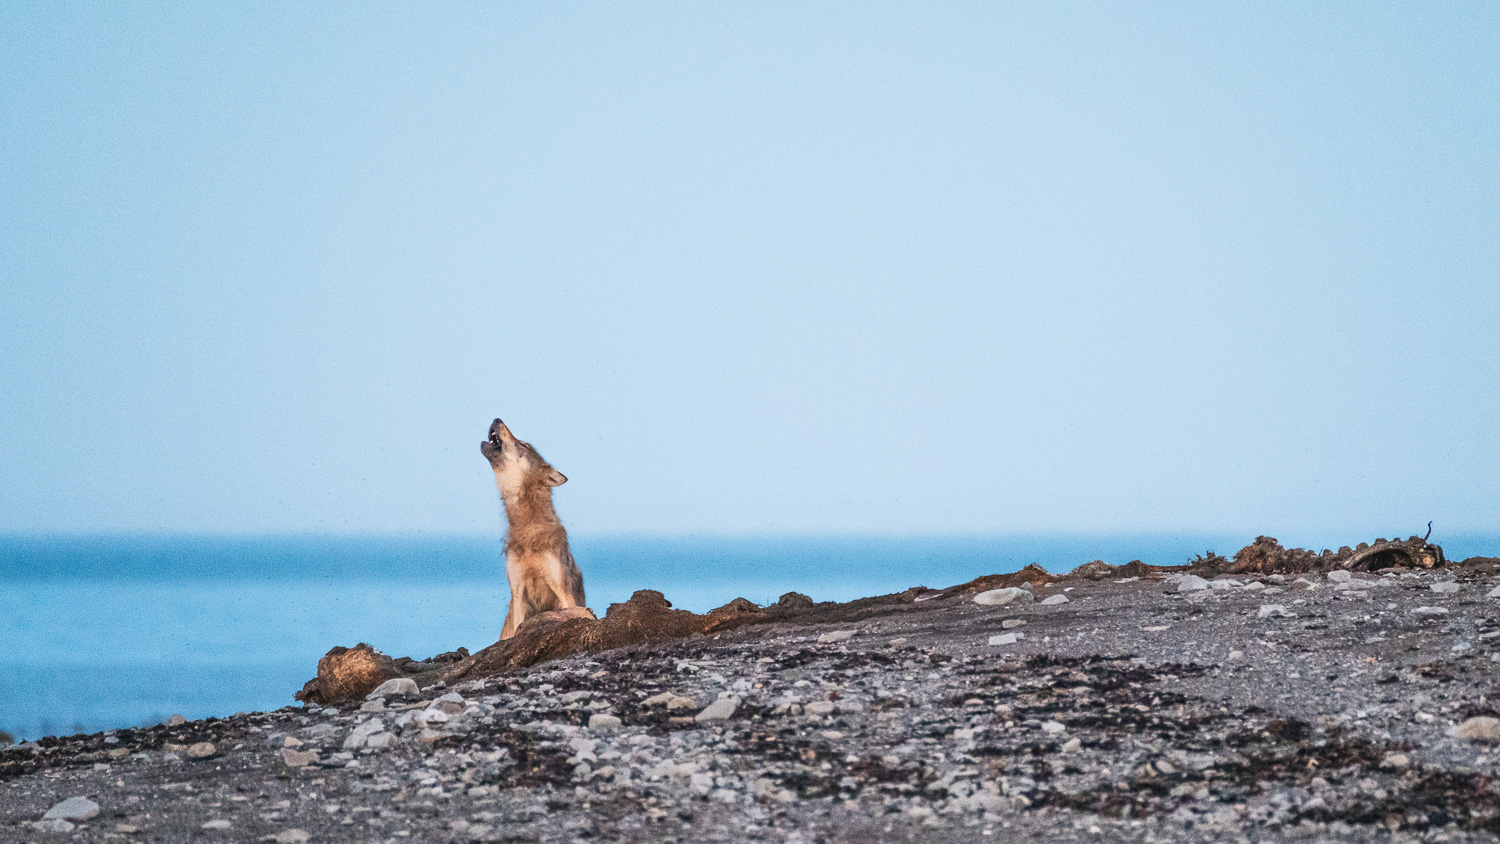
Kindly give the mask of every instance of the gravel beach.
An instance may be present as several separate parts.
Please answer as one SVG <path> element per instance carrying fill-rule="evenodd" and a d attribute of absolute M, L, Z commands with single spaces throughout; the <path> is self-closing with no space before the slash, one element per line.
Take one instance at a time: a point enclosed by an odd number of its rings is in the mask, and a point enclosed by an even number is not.
<path fill-rule="evenodd" d="M 1176 573 L 1059 581 L 977 593 L 917 591 L 825 624 L 779 622 L 574 656 L 464 683 L 422 689 L 397 681 L 344 708 L 315 706 L 40 741 L 0 750 L 0 841 L 534 842 L 1193 841 L 1491 841 L 1500 837 L 1500 797 L 1491 788 L 1500 766 L 1500 722 L 1490 697 L 1500 694 L 1500 570 L 1489 560 L 1431 569 L 1200 577 Z"/>

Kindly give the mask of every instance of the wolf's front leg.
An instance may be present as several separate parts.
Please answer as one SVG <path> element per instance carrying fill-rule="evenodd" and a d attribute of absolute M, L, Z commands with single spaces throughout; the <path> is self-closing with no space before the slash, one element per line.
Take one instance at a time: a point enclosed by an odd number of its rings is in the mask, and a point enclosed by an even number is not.
<path fill-rule="evenodd" d="M 513 637 L 521 624 L 525 619 L 524 603 L 513 594 L 505 622 L 499 639 L 503 641 Z"/>

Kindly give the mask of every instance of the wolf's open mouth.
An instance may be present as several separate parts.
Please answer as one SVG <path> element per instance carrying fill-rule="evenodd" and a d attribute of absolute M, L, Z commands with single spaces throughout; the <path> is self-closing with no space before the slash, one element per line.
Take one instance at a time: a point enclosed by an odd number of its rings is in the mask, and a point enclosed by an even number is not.
<path fill-rule="evenodd" d="M 497 432 L 491 431 L 488 436 L 488 440 L 490 444 L 498 448 L 502 447 L 503 444 Z"/>

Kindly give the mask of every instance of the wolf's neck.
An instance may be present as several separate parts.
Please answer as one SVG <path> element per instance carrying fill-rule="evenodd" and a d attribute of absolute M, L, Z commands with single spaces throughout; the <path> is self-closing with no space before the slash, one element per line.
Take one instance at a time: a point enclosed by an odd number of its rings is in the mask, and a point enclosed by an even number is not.
<path fill-rule="evenodd" d="M 541 484 L 535 484 L 509 489 L 502 488 L 501 492 L 509 527 L 512 534 L 525 531 L 539 526 L 560 524 L 552 502 L 551 488 Z"/>

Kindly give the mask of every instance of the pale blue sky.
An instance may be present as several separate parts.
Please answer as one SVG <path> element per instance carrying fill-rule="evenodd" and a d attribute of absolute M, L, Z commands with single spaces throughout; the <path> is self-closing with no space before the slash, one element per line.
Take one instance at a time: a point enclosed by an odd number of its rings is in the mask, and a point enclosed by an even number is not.
<path fill-rule="evenodd" d="M 0 22 L 0 531 L 496 531 L 500 508 L 477 444 L 498 414 L 572 479 L 557 495 L 564 521 L 576 532 L 845 533 L 1130 530 L 1236 531 L 1351 541 L 1423 527 L 1500 531 L 1500 7 L 1493 4 L 433 4 L 6 4 Z"/>

